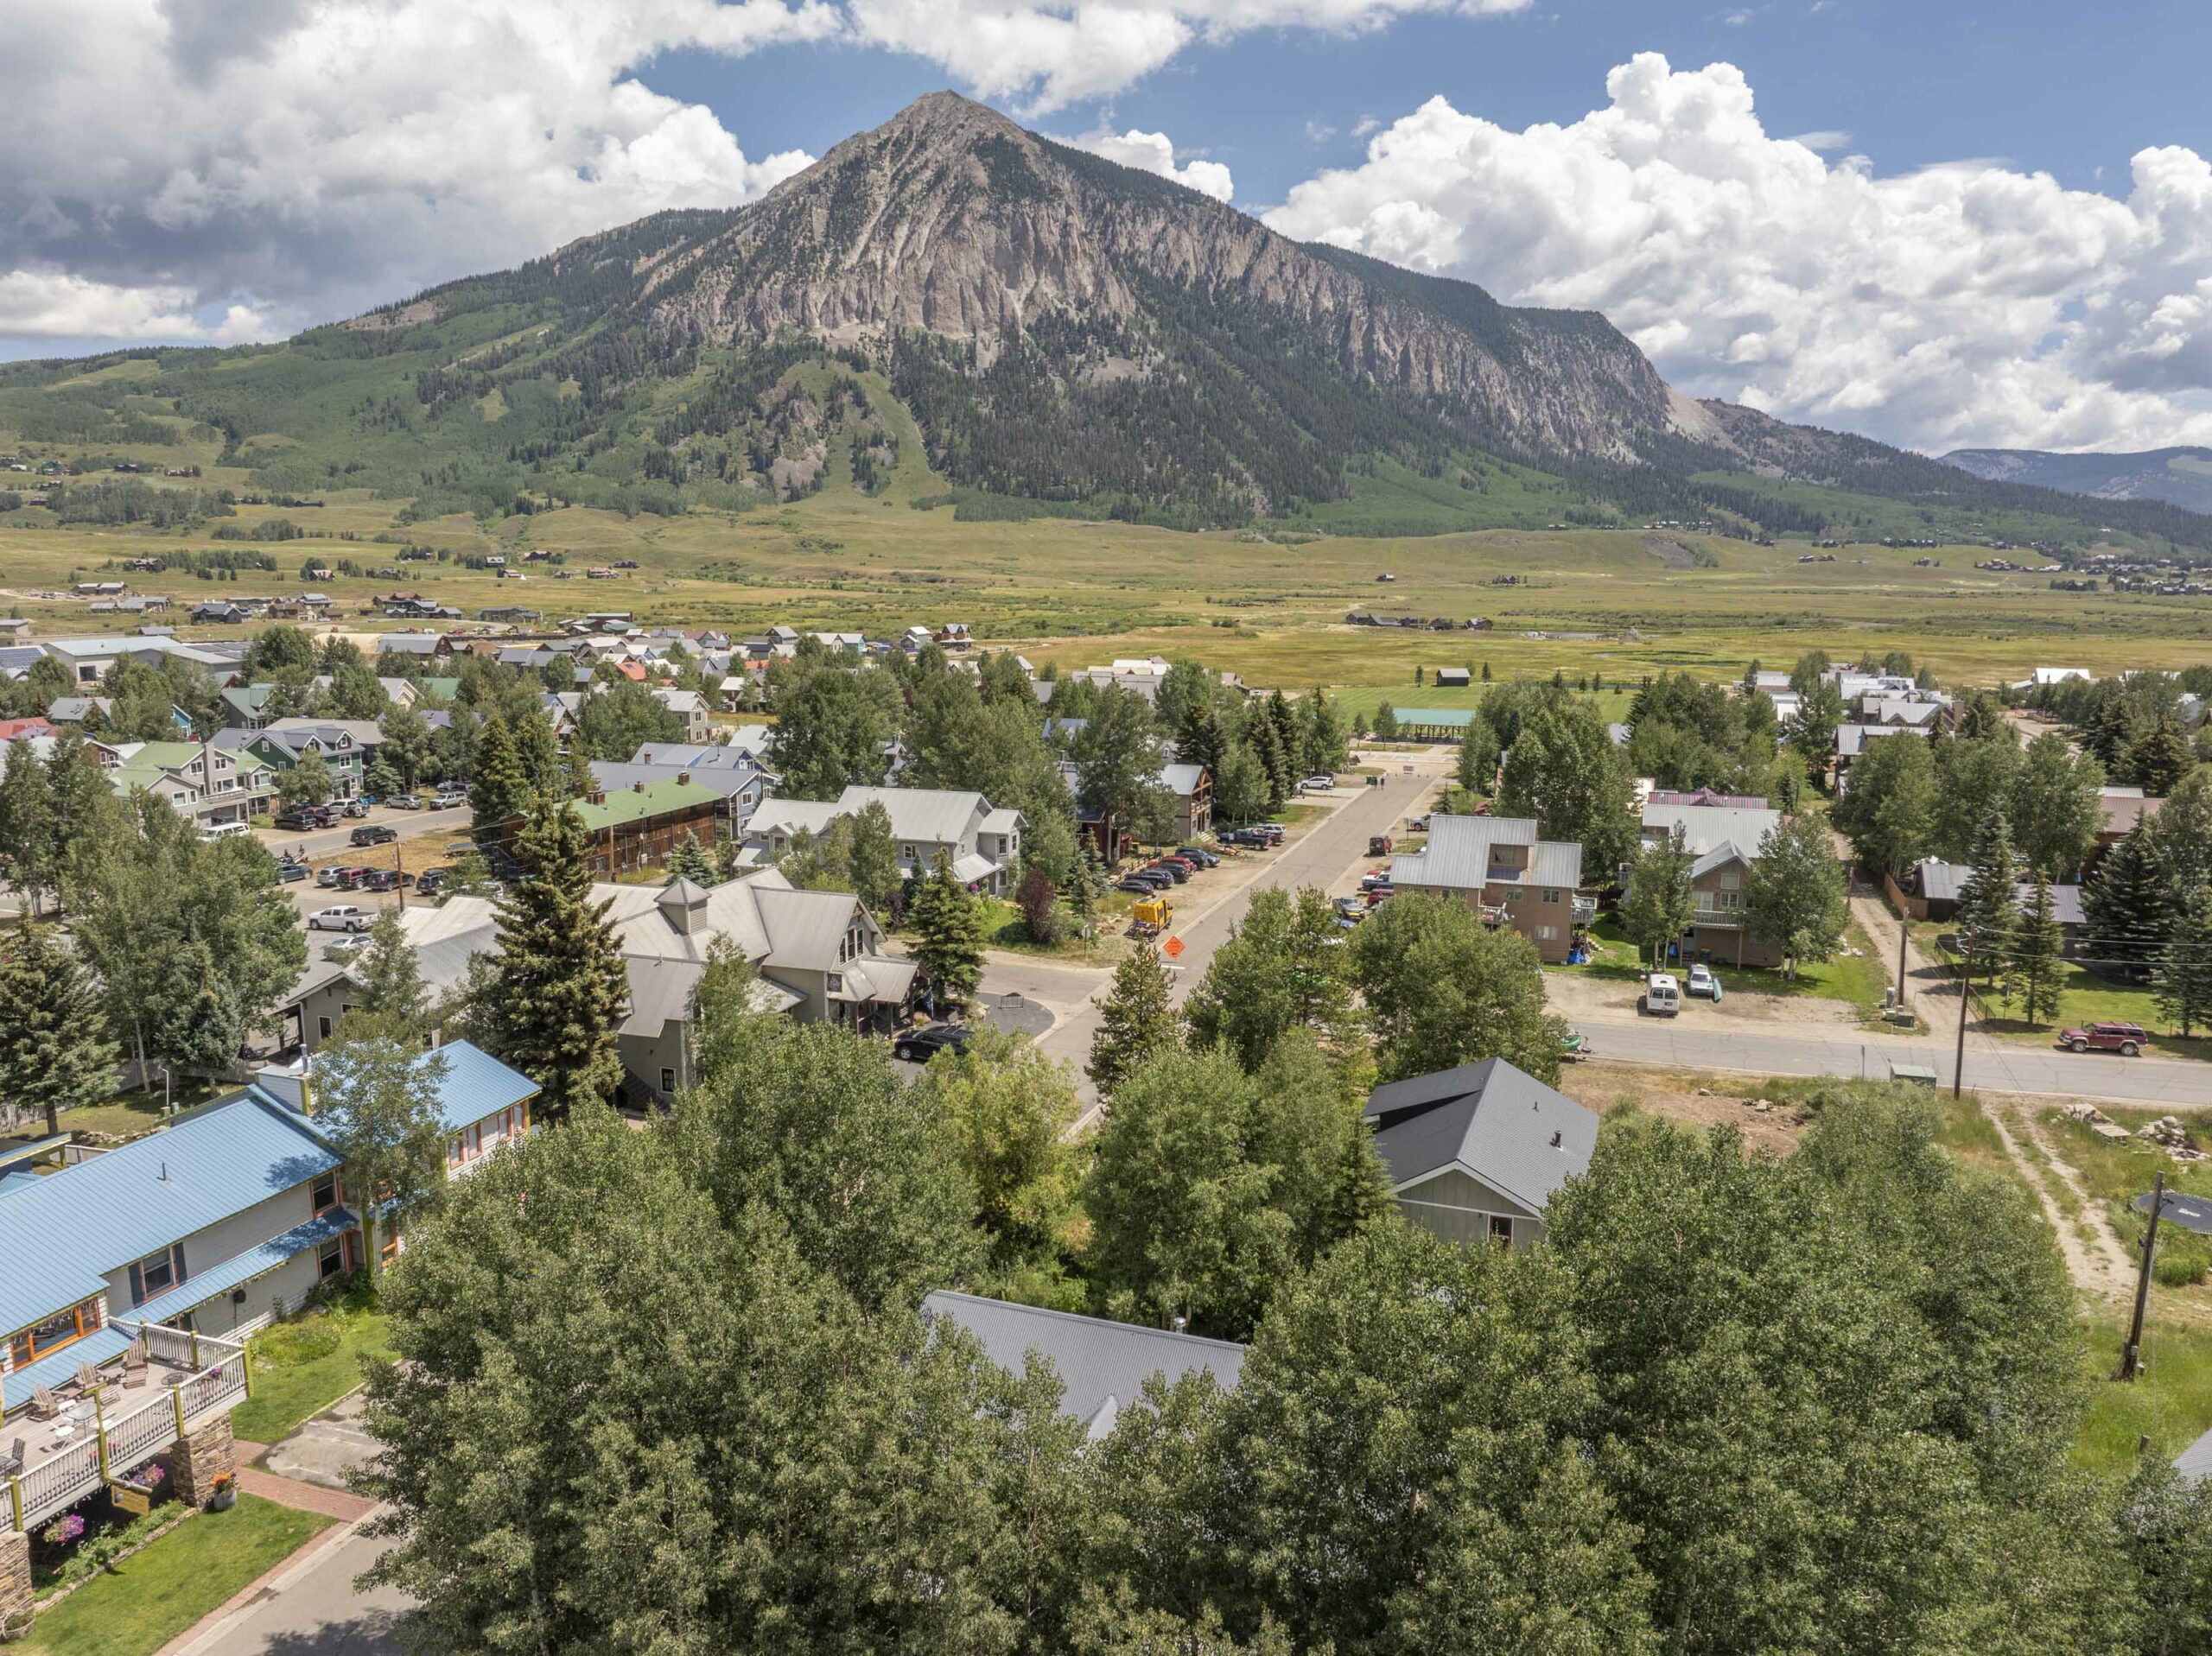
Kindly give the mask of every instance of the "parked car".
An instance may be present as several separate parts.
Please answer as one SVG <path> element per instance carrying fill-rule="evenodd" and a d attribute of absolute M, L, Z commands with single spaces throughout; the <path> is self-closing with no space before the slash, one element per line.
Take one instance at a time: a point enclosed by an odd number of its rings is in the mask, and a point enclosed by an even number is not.
<path fill-rule="evenodd" d="M 384 803 L 393 809 L 412 811 L 423 809 L 424 806 L 424 800 L 418 795 L 409 793 L 391 797 Z"/>
<path fill-rule="evenodd" d="M 1374 869 L 1363 877 L 1360 882 L 1362 891 L 1369 891 L 1380 887 L 1388 887 L 1391 883 L 1391 875 L 1386 869 Z"/>
<path fill-rule="evenodd" d="M 1655 972 L 1648 975 L 1643 992 L 1639 1000 L 1639 1010 L 1649 1015 L 1664 1017 L 1677 1016 L 1680 1011 L 1680 985 L 1671 974 Z"/>
<path fill-rule="evenodd" d="M 372 871 L 365 867 L 358 866 L 349 866 L 339 868 L 334 885 L 337 890 L 346 891 L 359 889 L 366 877 Z"/>
<path fill-rule="evenodd" d="M 1134 871 L 1125 878 L 1154 891 L 1171 889 L 1175 883 L 1173 875 L 1164 870 L 1146 867 Z"/>
<path fill-rule="evenodd" d="M 1368 855 L 1389 855 L 1394 848 L 1394 841 L 1389 835 L 1375 835 L 1370 837 L 1368 845 Z"/>
<path fill-rule="evenodd" d="M 1369 910 L 1363 898 L 1346 896 L 1335 898 L 1332 905 L 1339 917 L 1353 921 L 1363 919 Z"/>
<path fill-rule="evenodd" d="M 1300 791 L 1312 792 L 1332 790 L 1336 784 L 1335 778 L 1332 776 L 1316 774 L 1302 778 L 1298 785 Z"/>
<path fill-rule="evenodd" d="M 372 891 L 397 890 L 402 885 L 405 877 L 397 870 L 379 868 L 367 871 L 361 883 L 361 889 Z"/>
<path fill-rule="evenodd" d="M 1202 867 L 1211 868 L 1218 866 L 1221 860 L 1217 854 L 1204 847 L 1185 846 L 1177 847 L 1175 855 L 1189 860 L 1193 860 Z"/>
<path fill-rule="evenodd" d="M 1378 905 L 1393 895 L 1395 888 L 1387 877 L 1372 885 L 1363 884 L 1365 901 L 1370 908 Z"/>
<path fill-rule="evenodd" d="M 353 846 L 362 847 L 394 842 L 399 838 L 397 829 L 386 824 L 360 826 L 352 830 L 349 839 Z"/>
<path fill-rule="evenodd" d="M 426 870 L 416 881 L 416 890 L 419 895 L 427 897 L 435 896 L 442 891 L 448 877 L 448 871 L 442 867 Z"/>
<path fill-rule="evenodd" d="M 290 883 L 306 879 L 310 871 L 304 863 L 279 859 L 276 866 L 277 877 L 281 883 Z"/>
<path fill-rule="evenodd" d="M 1223 832 L 1218 836 L 1220 842 L 1226 846 L 1249 848 L 1262 847 L 1268 843 L 1266 837 L 1251 829 L 1232 828 Z"/>
<path fill-rule="evenodd" d="M 1158 889 L 1154 883 L 1132 875 L 1116 881 L 1112 888 L 1117 891 L 1148 897 L 1155 893 Z"/>
<path fill-rule="evenodd" d="M 2149 1044 L 2149 1036 L 2140 1026 L 2129 1023 L 2100 1022 L 2081 1028 L 2068 1028 L 2059 1035 L 2057 1045 L 2073 1052 L 2082 1053 L 2093 1050 L 2116 1052 L 2125 1056 L 2138 1056 Z"/>
<path fill-rule="evenodd" d="M 316 872 L 315 883 L 319 887 L 328 889 L 338 886 L 344 870 L 337 866 L 327 866 Z"/>
<path fill-rule="evenodd" d="M 1287 834 L 1287 825 L 1281 823 L 1269 822 L 1256 825 L 1256 831 L 1266 836 L 1270 844 L 1281 844 Z"/>
<path fill-rule="evenodd" d="M 1691 965 L 1685 987 L 1687 993 L 1692 996 L 1719 1000 L 1720 993 L 1719 981 L 1714 974 L 1706 964 L 1700 962 Z"/>
<path fill-rule="evenodd" d="M 1430 828 L 1430 816 L 1426 814 L 1408 820 L 1407 830 L 1410 833 L 1427 833 Z"/>
<path fill-rule="evenodd" d="M 1192 871 L 1188 866 L 1171 860 L 1159 860 L 1147 866 L 1151 868 L 1165 873 L 1176 884 L 1185 883 L 1191 878 Z"/>
<path fill-rule="evenodd" d="M 442 790 L 432 801 L 431 809 L 441 810 L 466 807 L 469 802 L 466 790 Z"/>
<path fill-rule="evenodd" d="M 351 819 L 365 818 L 368 814 L 370 807 L 369 802 L 363 798 L 356 797 L 346 800 L 340 809 L 342 816 Z"/>
<path fill-rule="evenodd" d="M 287 808 L 276 813 L 271 821 L 275 828 L 287 831 L 308 831 L 327 828 L 334 824 L 336 818 L 327 807 L 297 806 Z"/>
<path fill-rule="evenodd" d="M 925 1062 L 941 1050 L 963 1051 L 970 1041 L 970 1032 L 965 1026 L 944 1023 L 933 1023 L 920 1029 L 900 1032 L 893 1040 L 893 1056 L 902 1061 Z"/>
<path fill-rule="evenodd" d="M 340 904 L 321 910 L 308 917 L 307 926 L 309 930 L 334 930 L 344 932 L 366 931 L 373 923 L 373 915 L 357 905 Z"/>

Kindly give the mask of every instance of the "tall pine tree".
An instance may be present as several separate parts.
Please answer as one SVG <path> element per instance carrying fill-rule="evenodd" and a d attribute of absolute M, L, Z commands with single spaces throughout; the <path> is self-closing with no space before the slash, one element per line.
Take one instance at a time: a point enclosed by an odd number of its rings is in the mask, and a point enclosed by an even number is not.
<path fill-rule="evenodd" d="M 940 1015 L 958 1009 L 972 999 L 981 980 L 984 940 L 982 913 L 977 899 L 953 876 L 948 859 L 940 852 L 931 872 L 918 893 L 909 918 L 917 939 L 912 951 Z"/>
<path fill-rule="evenodd" d="M 2212 889 L 2198 885 L 2185 894 L 2175 912 L 2153 975 L 2154 1000 L 2159 1011 L 2184 1037 L 2212 1018 Z"/>
<path fill-rule="evenodd" d="M 486 719 L 478 739 L 469 789 L 473 835 L 480 841 L 497 838 L 504 823 L 528 810 L 532 791 L 522 769 L 512 734 L 505 720 L 495 714 Z"/>
<path fill-rule="evenodd" d="M 2061 995 L 2063 940 L 2048 877 L 2038 874 L 2031 898 L 2021 913 L 2013 931 L 2005 960 L 2007 996 L 2019 1006 L 2031 1028 L 2037 1028 L 2057 1012 Z"/>
<path fill-rule="evenodd" d="M 1972 868 L 1961 889 L 1956 922 L 1986 979 L 1993 982 L 2007 955 L 2018 916 L 2017 861 L 2003 810 L 1993 809 L 1976 839 Z"/>
<path fill-rule="evenodd" d="M 1119 1082 L 1157 1053 L 1181 1046 L 1181 1025 L 1170 999 L 1171 981 L 1156 949 L 1148 942 L 1141 942 L 1133 954 L 1117 965 L 1107 998 L 1101 1004 L 1101 1019 L 1093 1040 L 1087 1073 L 1100 1093 L 1109 1097 Z"/>
<path fill-rule="evenodd" d="M 2175 894 L 2168 884 L 2153 840 L 2151 819 L 2145 816 L 2100 860 L 2086 883 L 2082 895 L 2086 926 L 2082 951 L 2089 959 L 2146 971 L 2161 948 L 2171 921 Z"/>
<path fill-rule="evenodd" d="M 76 957 L 26 917 L 0 954 L 0 1100 L 42 1111 L 48 1135 L 58 1135 L 60 1111 L 108 1099 L 115 1091 L 118 1058 L 98 988 Z"/>
<path fill-rule="evenodd" d="M 494 1053 L 540 1084 L 543 1113 L 556 1118 L 579 1103 L 610 1098 L 621 1077 L 617 1037 L 628 998 L 626 968 L 607 914 L 611 903 L 593 901 L 585 826 L 567 802 L 540 799 L 535 805 L 515 848 L 525 872 L 498 900 L 501 952 L 473 1007 L 474 1020 Z"/>

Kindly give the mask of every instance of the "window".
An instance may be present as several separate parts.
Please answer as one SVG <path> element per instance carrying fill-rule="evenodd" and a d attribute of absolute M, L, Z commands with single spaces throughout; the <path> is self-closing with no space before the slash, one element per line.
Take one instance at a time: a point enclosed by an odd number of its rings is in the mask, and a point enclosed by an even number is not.
<path fill-rule="evenodd" d="M 176 1278 L 174 1257 L 167 1249 L 138 1261 L 137 1272 L 142 1288 L 140 1302 L 166 1291 L 175 1285 Z"/>
<path fill-rule="evenodd" d="M 1539 926 L 1535 930 L 1537 940 L 1546 942 L 1555 941 L 1558 935 L 1557 927 L 1547 924 Z"/>
<path fill-rule="evenodd" d="M 844 987 L 843 974 L 840 973 L 830 973 L 826 974 L 828 992 L 831 993 L 842 993 Z"/>
<path fill-rule="evenodd" d="M 660 1071 L 660 1088 L 664 1094 L 673 1094 L 677 1089 L 677 1077 L 675 1069 L 669 1067 L 663 1067 Z"/>
<path fill-rule="evenodd" d="M 1489 1237 L 1493 1243 L 1502 1247 L 1510 1247 L 1513 1235 L 1513 1221 L 1510 1216 L 1492 1215 L 1489 1218 Z"/>
<path fill-rule="evenodd" d="M 333 1034 L 333 1019 L 327 1015 L 318 1017 L 318 1024 L 319 1039 L 325 1041 L 329 1040 Z"/>
<path fill-rule="evenodd" d="M 318 1216 L 337 1206 L 339 1201 L 337 1176 L 334 1171 L 315 1179 L 311 1185 L 310 1195 L 312 1213 Z"/>
<path fill-rule="evenodd" d="M 62 1348 L 101 1327 L 99 1300 L 90 1298 L 14 1336 L 11 1342 L 14 1367 L 21 1368 L 36 1358 Z"/>
<path fill-rule="evenodd" d="M 911 844 L 902 844 L 900 847 L 900 858 L 902 861 L 912 862 L 915 860 L 914 847 Z"/>
<path fill-rule="evenodd" d="M 340 1239 L 333 1239 L 319 1246 L 317 1255 L 317 1273 L 319 1280 L 327 1280 L 342 1272 L 345 1268 L 342 1242 Z"/>
<path fill-rule="evenodd" d="M 1554 887 L 1543 890 L 1541 901 L 1548 904 L 1555 904 L 1560 901 L 1560 891 Z"/>

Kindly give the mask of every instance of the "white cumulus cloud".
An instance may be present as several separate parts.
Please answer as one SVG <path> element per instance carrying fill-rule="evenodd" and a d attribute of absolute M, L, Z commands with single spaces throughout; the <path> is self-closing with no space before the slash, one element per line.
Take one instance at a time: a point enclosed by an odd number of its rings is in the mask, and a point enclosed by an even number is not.
<path fill-rule="evenodd" d="M 0 106 L 0 333 L 71 332 L 89 337 L 237 339 L 361 308 L 441 279 L 518 263 L 579 235 L 669 207 L 731 205 L 758 194 L 809 159 L 798 154 L 750 158 L 709 110 L 651 91 L 632 73 L 660 52 L 685 48 L 738 54 L 775 41 L 830 38 L 844 28 L 840 12 L 815 0 L 238 0 L 216 8 L 186 0 L 0 0 L 10 52 L 12 93 Z"/>
<path fill-rule="evenodd" d="M 1599 309 L 1637 339 L 1674 384 L 1801 420 L 1839 425 L 1935 451 L 1967 443 L 2087 449 L 2212 441 L 2212 162 L 2181 146 L 2139 152 L 2125 198 L 2064 188 L 2049 175 L 1979 160 L 1884 177 L 1862 156 L 1824 161 L 1815 142 L 1844 135 L 1768 136 L 1742 72 L 1726 62 L 1677 72 L 1659 54 L 1642 54 L 1611 72 L 1608 105 L 1573 123 L 1510 130 L 1433 98 L 1374 136 L 1363 164 L 1308 179 L 1265 218 L 1279 232 L 1478 282 L 1511 302 Z"/>
<path fill-rule="evenodd" d="M 1096 133 L 1064 142 L 1125 166 L 1169 179 L 1221 202 L 1229 202 L 1234 194 L 1231 171 L 1225 164 L 1204 159 L 1192 159 L 1180 168 L 1176 165 L 1174 147 L 1166 134 L 1131 130 L 1122 134 Z"/>
<path fill-rule="evenodd" d="M 1348 33 L 1373 30 L 1409 14 L 1504 15 L 1528 10 L 1535 0 L 845 0 L 854 40 L 923 57 L 938 64 L 982 97 L 1013 98 L 1032 115 L 1120 92 L 1170 61 L 1194 41 L 1221 44 L 1257 29 L 1297 29 Z"/>

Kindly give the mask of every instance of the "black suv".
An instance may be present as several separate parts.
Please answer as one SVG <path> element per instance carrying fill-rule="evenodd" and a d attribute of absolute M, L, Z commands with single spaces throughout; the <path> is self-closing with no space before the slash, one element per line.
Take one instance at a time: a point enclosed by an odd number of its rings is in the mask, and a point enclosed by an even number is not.
<path fill-rule="evenodd" d="M 970 1042 L 970 1031 L 963 1025 L 944 1023 L 935 1023 L 916 1030 L 903 1031 L 893 1038 L 893 1056 L 900 1060 L 925 1063 L 941 1050 L 963 1051 Z"/>
<path fill-rule="evenodd" d="M 351 845 L 360 847 L 394 842 L 400 837 L 396 829 L 389 825 L 378 824 L 359 827 L 352 830 L 349 837 Z"/>

